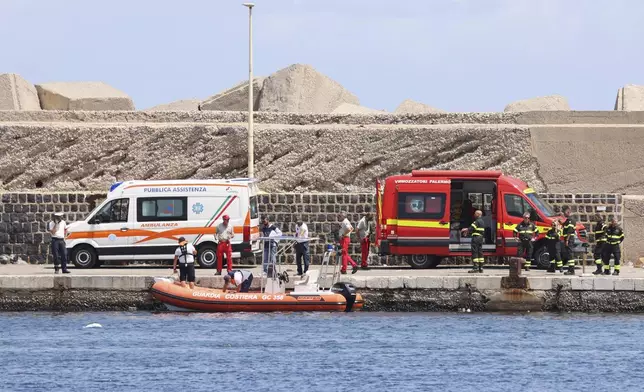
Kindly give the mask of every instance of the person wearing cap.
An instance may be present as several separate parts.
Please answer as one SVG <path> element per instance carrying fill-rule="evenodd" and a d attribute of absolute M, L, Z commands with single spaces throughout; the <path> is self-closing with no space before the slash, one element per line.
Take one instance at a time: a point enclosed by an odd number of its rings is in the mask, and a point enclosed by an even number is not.
<path fill-rule="evenodd" d="M 48 227 L 49 232 L 51 235 L 51 248 L 55 270 L 55 274 L 59 274 L 59 266 L 62 266 L 62 273 L 66 274 L 71 272 L 67 268 L 67 256 L 65 238 L 66 223 L 63 219 L 63 213 L 54 213 L 52 221 L 49 222 Z"/>
<path fill-rule="evenodd" d="M 173 266 L 173 273 L 176 273 L 178 262 L 180 274 L 180 282 L 181 286 L 186 287 L 186 280 L 188 283 L 190 288 L 194 290 L 195 282 L 195 275 L 194 258 L 198 252 L 191 243 L 188 243 L 184 237 L 178 238 L 179 246 L 175 251 Z"/>
<path fill-rule="evenodd" d="M 235 270 L 227 272 L 224 276 L 224 281 L 223 292 L 226 292 L 230 284 L 234 285 L 237 292 L 245 293 L 249 291 L 253 280 L 253 274 L 248 270 Z"/>
<path fill-rule="evenodd" d="M 227 214 L 222 217 L 223 221 L 217 226 L 216 237 L 218 243 L 217 248 L 217 271 L 215 275 L 221 275 L 223 262 L 223 256 L 226 255 L 227 267 L 228 272 L 232 271 L 232 252 L 231 241 L 234 237 L 234 227 L 229 222 L 230 218 Z"/>
<path fill-rule="evenodd" d="M 530 213 L 526 211 L 523 215 L 523 221 L 518 224 L 515 228 L 513 234 L 514 237 L 519 239 L 519 243 L 517 251 L 517 257 L 521 257 L 525 259 L 524 267 L 526 271 L 530 270 L 532 262 L 533 250 L 533 244 L 539 234 L 535 224 L 530 221 Z"/>

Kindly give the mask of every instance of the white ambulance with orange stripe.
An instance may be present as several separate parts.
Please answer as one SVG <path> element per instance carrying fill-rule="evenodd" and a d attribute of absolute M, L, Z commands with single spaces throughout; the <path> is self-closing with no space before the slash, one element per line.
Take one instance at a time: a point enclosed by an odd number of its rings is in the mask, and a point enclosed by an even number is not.
<path fill-rule="evenodd" d="M 256 180 L 241 178 L 225 180 L 179 180 L 118 182 L 112 185 L 105 201 L 95 208 L 84 221 L 74 222 L 68 226 L 66 236 L 68 255 L 75 266 L 82 268 L 97 267 L 108 261 L 172 260 L 179 237 L 184 237 L 196 246 L 198 253 L 197 261 L 201 267 L 214 268 L 217 264 L 215 232 L 224 215 L 228 215 L 235 234 L 232 241 L 233 259 L 249 258 L 261 253 L 259 236 L 258 191 Z"/>

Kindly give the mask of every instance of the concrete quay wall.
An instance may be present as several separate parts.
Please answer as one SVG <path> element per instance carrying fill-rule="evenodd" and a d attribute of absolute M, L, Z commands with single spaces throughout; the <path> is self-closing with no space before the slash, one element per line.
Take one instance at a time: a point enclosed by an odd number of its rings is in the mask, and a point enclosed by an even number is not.
<path fill-rule="evenodd" d="M 527 289 L 503 289 L 503 276 L 413 276 L 345 276 L 342 281 L 352 283 L 365 298 L 365 311 L 482 311 L 571 311 L 594 312 L 644 312 L 644 278 L 596 277 L 557 277 L 545 276 L 527 277 Z M 153 299 L 149 291 L 154 281 L 152 276 L 44 276 L 22 275 L 10 276 L 2 275 L 0 279 L 0 311 L 91 311 L 114 310 L 163 310 L 164 306 Z M 206 287 L 223 287 L 222 277 L 200 277 L 196 284 Z M 258 279 L 253 282 L 253 289 L 258 289 L 259 283 Z"/>
<path fill-rule="evenodd" d="M 105 197 L 105 193 L 11 193 L 0 193 L 0 261 L 11 262 L 20 259 L 36 264 L 50 262 L 50 235 L 46 230 L 46 226 L 54 212 L 64 212 L 69 222 L 85 219 L 88 213 Z M 367 207 L 375 211 L 374 193 L 339 194 L 323 193 L 288 193 L 284 194 L 265 194 L 260 197 L 259 210 L 261 215 L 267 215 L 287 233 L 295 233 L 295 220 L 299 214 L 308 225 L 311 235 L 320 239 L 311 246 L 312 263 L 320 264 L 325 244 L 333 241 L 333 233 L 338 229 L 337 213 L 343 210 L 348 212 L 350 221 L 356 224 Z M 624 200 L 620 194 L 541 194 L 544 198 L 556 207 L 570 205 L 577 219 L 590 229 L 592 217 L 601 206 L 604 210 L 599 213 L 606 218 L 614 216 L 621 220 L 624 213 Z M 644 233 L 636 229 L 643 220 L 642 216 L 630 214 L 628 223 L 624 248 L 624 260 L 635 262 L 643 254 Z M 350 249 L 353 259 L 360 260 L 359 242 L 354 237 Z M 377 249 L 372 247 L 370 264 L 379 264 L 383 261 L 377 255 Z M 284 255 L 280 261 L 284 263 L 294 263 L 294 255 Z M 389 258 L 388 263 L 392 265 L 404 263 L 401 259 Z M 632 232 L 627 230 L 632 227 Z"/>

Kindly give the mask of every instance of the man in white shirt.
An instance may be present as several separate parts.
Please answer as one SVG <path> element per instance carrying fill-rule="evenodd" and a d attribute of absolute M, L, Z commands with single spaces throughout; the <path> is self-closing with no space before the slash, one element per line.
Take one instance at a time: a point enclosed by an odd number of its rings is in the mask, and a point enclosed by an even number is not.
<path fill-rule="evenodd" d="M 361 268 L 366 270 L 368 267 L 368 263 L 370 247 L 371 224 L 372 220 L 372 213 L 368 207 L 365 211 L 365 215 L 361 218 L 357 226 L 357 230 L 361 245 Z"/>
<path fill-rule="evenodd" d="M 71 272 L 67 268 L 67 256 L 65 238 L 66 223 L 63 219 L 63 213 L 54 213 L 53 220 L 49 222 L 48 227 L 49 232 L 51 235 L 51 247 L 55 269 L 55 274 L 59 274 L 59 264 L 62 268 L 62 273 L 66 274 Z"/>
<path fill-rule="evenodd" d="M 190 288 L 194 290 L 195 280 L 195 275 L 194 258 L 197 253 L 197 251 L 192 244 L 187 242 L 184 237 L 180 237 L 178 241 L 180 246 L 175 251 L 173 266 L 173 273 L 176 273 L 177 267 L 177 263 L 179 264 L 180 276 L 180 283 L 182 287 L 186 287 L 186 280 L 188 283 Z"/>
<path fill-rule="evenodd" d="M 253 274 L 248 270 L 235 270 L 227 273 L 224 277 L 224 281 L 223 292 L 227 292 L 226 291 L 231 283 L 235 286 L 236 291 L 244 293 L 248 292 L 251 286 L 253 279 Z"/>
<path fill-rule="evenodd" d="M 310 261 L 309 248 L 309 244 L 308 237 L 309 239 L 308 227 L 303 221 L 301 217 L 298 217 L 296 223 L 296 238 L 298 239 L 295 245 L 297 271 L 297 275 L 301 275 L 305 274 L 308 270 Z M 304 269 L 302 269 L 302 258 L 304 261 Z"/>
<path fill-rule="evenodd" d="M 269 265 L 275 265 L 277 262 L 276 256 L 277 254 L 277 242 L 273 240 L 263 240 L 263 272 L 268 274 Z M 282 234 L 281 230 L 275 225 L 270 223 L 268 216 L 264 216 L 262 220 L 262 224 L 260 228 L 263 237 L 270 237 L 281 236 Z"/>
<path fill-rule="evenodd" d="M 354 231 L 353 227 L 347 218 L 347 215 L 345 211 L 342 211 L 338 216 L 338 220 L 340 221 L 339 238 L 340 245 L 342 250 L 342 261 L 341 274 L 346 274 L 348 265 L 349 262 L 352 266 L 352 274 L 355 274 L 358 270 L 358 266 L 356 262 L 349 256 L 350 234 Z"/>
<path fill-rule="evenodd" d="M 223 221 L 217 226 L 216 237 L 218 243 L 217 250 L 217 271 L 214 275 L 221 275 L 223 262 L 223 256 L 226 255 L 227 270 L 228 272 L 232 271 L 232 250 L 231 241 L 234 237 L 234 230 L 233 225 L 229 224 L 230 218 L 227 214 L 222 217 Z"/>

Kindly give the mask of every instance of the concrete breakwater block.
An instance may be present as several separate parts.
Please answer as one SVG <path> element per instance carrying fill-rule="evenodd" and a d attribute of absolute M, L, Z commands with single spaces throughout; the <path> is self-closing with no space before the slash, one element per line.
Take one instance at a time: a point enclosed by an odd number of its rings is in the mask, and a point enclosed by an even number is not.
<path fill-rule="evenodd" d="M 644 111 L 644 86 L 628 84 L 618 90 L 615 106 L 614 110 L 623 111 Z"/>
<path fill-rule="evenodd" d="M 30 111 L 37 110 L 41 110 L 40 102 L 38 96 L 35 86 L 30 83 L 17 74 L 11 73 L 7 73 L 5 74 L 0 74 L 0 110 L 26 110 Z"/>
<path fill-rule="evenodd" d="M 331 112 L 334 114 L 376 114 L 380 113 L 381 114 L 385 114 L 386 112 L 381 110 L 373 109 L 362 106 L 349 103 L 342 103 L 336 108 Z"/>
<path fill-rule="evenodd" d="M 208 98 L 201 102 L 201 110 L 237 111 L 243 111 L 248 110 L 248 79 L 226 90 Z M 260 94 L 264 81 L 265 77 L 257 77 L 253 79 L 253 110 L 259 110 L 259 105 Z"/>
<path fill-rule="evenodd" d="M 549 95 L 551 96 L 546 96 L 527 99 L 516 101 L 509 104 L 505 107 L 504 112 L 542 111 L 569 111 L 570 107 L 566 98 L 560 95 Z"/>
<path fill-rule="evenodd" d="M 198 107 L 201 101 L 197 99 L 189 99 L 185 100 L 180 100 L 172 102 L 165 104 L 161 104 L 145 110 L 147 111 L 194 111 L 198 110 Z"/>
<path fill-rule="evenodd" d="M 405 99 L 393 112 L 397 114 L 406 113 L 445 113 L 445 111 L 440 109 L 435 108 L 430 106 L 410 99 Z"/>
<path fill-rule="evenodd" d="M 259 103 L 259 110 L 300 113 L 330 113 L 343 103 L 359 105 L 359 99 L 337 82 L 319 72 L 310 65 L 294 64 L 270 75 L 264 80 Z"/>
<path fill-rule="evenodd" d="M 42 109 L 49 110 L 93 110 L 97 111 L 108 110 L 126 110 L 130 111 L 135 109 L 131 98 L 123 92 L 103 82 L 50 82 L 52 83 L 37 84 L 36 88 Z"/>

